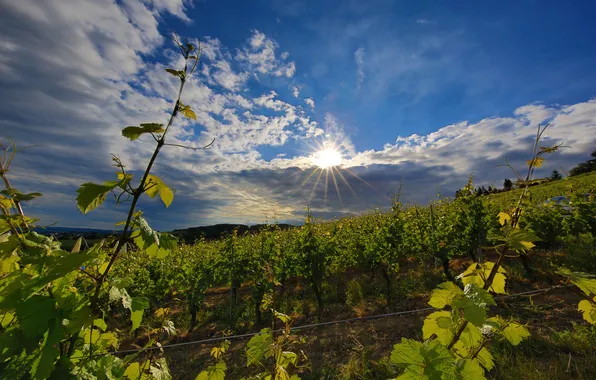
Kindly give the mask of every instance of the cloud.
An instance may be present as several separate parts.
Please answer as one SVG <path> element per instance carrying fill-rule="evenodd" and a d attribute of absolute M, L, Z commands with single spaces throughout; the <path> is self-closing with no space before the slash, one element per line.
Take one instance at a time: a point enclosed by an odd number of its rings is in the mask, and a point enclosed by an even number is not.
<path fill-rule="evenodd" d="M 300 91 L 298 87 L 296 86 L 295 85 L 292 89 L 292 93 L 295 98 L 299 98 Z"/>
<path fill-rule="evenodd" d="M 365 78 L 364 65 L 364 48 L 361 47 L 355 51 L 354 56 L 356 62 L 357 68 L 357 88 L 360 88 Z"/>
<path fill-rule="evenodd" d="M 306 102 L 305 103 L 311 107 L 313 110 L 315 107 L 315 103 L 313 98 L 307 98 L 303 100 Z"/>
<path fill-rule="evenodd" d="M 237 51 L 236 59 L 247 64 L 251 70 L 258 74 L 272 75 L 278 77 L 283 76 L 289 78 L 294 76 L 296 69 L 294 61 L 286 62 L 285 61 L 289 54 L 283 52 L 280 59 L 276 57 L 276 51 L 279 46 L 274 40 L 268 37 L 263 33 L 257 30 L 253 30 L 252 35 L 248 40 L 248 45 L 242 49 Z"/>

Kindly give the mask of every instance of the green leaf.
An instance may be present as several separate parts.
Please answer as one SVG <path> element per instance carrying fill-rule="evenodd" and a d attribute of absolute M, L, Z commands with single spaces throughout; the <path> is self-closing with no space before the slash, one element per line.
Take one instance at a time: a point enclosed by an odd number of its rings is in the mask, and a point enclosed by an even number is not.
<path fill-rule="evenodd" d="M 169 68 L 166 68 L 165 71 L 173 75 L 174 76 L 178 77 L 182 79 L 185 75 L 185 72 L 181 70 L 177 70 Z"/>
<path fill-rule="evenodd" d="M 505 240 L 508 245 L 510 249 L 520 252 L 525 252 L 535 246 L 532 242 L 540 241 L 540 238 L 534 234 L 528 231 L 519 229 L 515 229 L 508 234 Z"/>
<path fill-rule="evenodd" d="M 167 364 L 166 358 L 161 358 L 156 360 L 150 368 L 150 372 L 153 377 L 153 379 L 158 380 L 171 380 L 172 378 L 169 371 Z"/>
<path fill-rule="evenodd" d="M 581 272 L 572 272 L 566 268 L 562 268 L 556 272 L 568 278 L 572 283 L 580 288 L 585 294 L 589 296 L 596 295 L 596 276 L 587 273 Z"/>
<path fill-rule="evenodd" d="M 520 324 L 513 322 L 508 322 L 505 326 L 501 333 L 511 344 L 515 346 L 525 339 L 530 337 L 530 333 L 525 327 Z"/>
<path fill-rule="evenodd" d="M 495 263 L 489 262 L 485 263 L 474 263 L 471 265 L 461 274 L 457 278 L 462 280 L 464 285 L 473 284 L 480 288 L 483 288 L 485 284 L 485 280 L 488 279 L 489 275 Z M 505 275 L 506 271 L 503 267 L 499 267 L 498 271 L 494 278 L 489 291 L 500 294 L 506 294 L 505 289 L 505 285 L 506 279 Z"/>
<path fill-rule="evenodd" d="M 462 380 L 481 380 L 486 379 L 484 371 L 480 365 L 477 361 L 473 360 L 465 359 L 460 374 Z"/>
<path fill-rule="evenodd" d="M 131 318 L 132 326 L 131 331 L 136 330 L 140 325 L 142 321 L 143 313 L 145 309 L 149 308 L 149 300 L 145 297 L 133 297 L 131 303 L 131 308 L 130 306 L 131 314 Z"/>
<path fill-rule="evenodd" d="M 448 349 L 436 340 L 431 341 L 427 341 L 423 343 L 416 341 L 402 338 L 402 342 L 395 345 L 390 357 L 390 362 L 397 366 L 406 368 L 404 374 L 398 377 L 398 379 L 448 379 L 455 378 L 456 374 L 456 368 L 454 358 Z"/>
<path fill-rule="evenodd" d="M 37 192 L 25 194 L 16 189 L 12 188 L 11 189 L 7 189 L 0 191 L 0 194 L 4 195 L 13 199 L 13 200 L 21 202 L 26 201 L 32 200 L 38 197 L 42 196 L 42 194 Z"/>
<path fill-rule="evenodd" d="M 122 131 L 122 136 L 127 138 L 131 141 L 138 139 L 142 135 L 148 133 L 158 133 L 156 134 L 162 133 L 166 130 L 163 129 L 163 124 L 155 123 L 144 123 L 139 125 L 141 127 L 131 126 L 126 127 Z"/>
<path fill-rule="evenodd" d="M 266 358 L 271 357 L 271 346 L 273 343 L 273 336 L 270 329 L 266 328 L 262 329 L 260 333 L 251 338 L 246 347 L 247 361 L 247 367 L 253 364 L 257 365 L 261 363 Z"/>
<path fill-rule="evenodd" d="M 447 305 L 451 305 L 454 299 L 458 297 L 463 295 L 463 291 L 456 285 L 452 282 L 445 282 L 437 286 L 437 287 L 432 293 L 430 298 L 429 305 L 435 308 L 440 309 L 444 308 Z"/>
<path fill-rule="evenodd" d="M 486 309 L 474 303 L 474 301 L 468 298 L 459 298 L 454 306 L 462 309 L 464 314 L 464 318 L 474 325 L 478 326 L 482 326 L 487 316 Z"/>
<path fill-rule="evenodd" d="M 93 321 L 93 325 L 99 328 L 102 332 L 106 330 L 107 329 L 107 325 L 103 319 L 96 319 Z"/>
<path fill-rule="evenodd" d="M 124 373 L 124 377 L 125 376 L 130 380 L 135 380 L 139 379 L 140 375 L 140 364 L 137 362 L 132 362 L 126 369 Z"/>
<path fill-rule="evenodd" d="M 76 199 L 77 205 L 81 212 L 85 214 L 101 205 L 105 200 L 107 194 L 120 185 L 121 181 L 107 181 L 102 185 L 91 183 L 84 183 L 77 191 L 78 195 Z"/>
<path fill-rule="evenodd" d="M 207 370 L 200 373 L 194 380 L 225 380 L 225 376 L 227 367 L 224 361 L 220 360 L 213 366 L 209 366 Z"/>
<path fill-rule="evenodd" d="M 54 346 L 63 338 L 63 327 L 57 318 L 53 318 L 45 327 L 49 329 L 44 334 L 44 338 L 41 344 L 40 352 L 37 354 L 33 362 L 30 373 L 33 379 L 47 379 L 54 368 L 56 360 L 60 354 L 59 350 Z"/>
<path fill-rule="evenodd" d="M 172 202 L 174 197 L 174 193 L 158 176 L 150 174 L 147 178 L 147 181 L 145 185 L 147 195 L 154 199 L 158 195 L 166 207 L 169 207 Z"/>
<path fill-rule="evenodd" d="M 486 348 L 482 348 L 479 353 L 477 357 L 477 359 L 481 365 L 489 371 L 494 367 L 493 357 L 490 353 Z"/>
<path fill-rule="evenodd" d="M 276 364 L 282 367 L 287 368 L 289 364 L 291 364 L 296 365 L 297 363 L 298 357 L 296 353 L 288 351 L 283 351 L 281 354 L 280 361 Z"/>
<path fill-rule="evenodd" d="M 429 339 L 434 334 L 436 334 L 438 341 L 445 345 L 448 345 L 454 335 L 451 313 L 447 311 L 432 312 L 425 320 L 422 331 L 423 331 L 423 339 Z"/>
<path fill-rule="evenodd" d="M 578 306 L 578 310 L 582 312 L 584 320 L 585 320 L 591 324 L 596 325 L 596 306 L 591 302 L 587 300 L 583 300 L 579 302 Z M 596 296 L 593 301 L 596 302 Z"/>

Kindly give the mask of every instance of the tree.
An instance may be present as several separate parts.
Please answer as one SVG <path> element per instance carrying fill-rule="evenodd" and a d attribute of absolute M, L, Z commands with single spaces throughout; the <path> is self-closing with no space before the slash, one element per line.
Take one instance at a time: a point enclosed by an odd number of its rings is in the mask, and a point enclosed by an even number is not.
<path fill-rule="evenodd" d="M 596 171 L 596 150 L 591 153 L 591 157 L 595 157 L 593 159 L 580 163 L 579 165 L 570 170 L 569 176 L 573 176 L 594 171 Z"/>
<path fill-rule="evenodd" d="M 555 180 L 559 180 L 563 178 L 563 177 L 557 170 L 553 170 L 551 174 L 550 179 L 554 181 Z"/>
<path fill-rule="evenodd" d="M 506 191 L 508 191 L 512 189 L 513 185 L 512 181 L 510 179 L 506 178 L 504 181 L 504 185 L 503 183 L 504 189 Z"/>

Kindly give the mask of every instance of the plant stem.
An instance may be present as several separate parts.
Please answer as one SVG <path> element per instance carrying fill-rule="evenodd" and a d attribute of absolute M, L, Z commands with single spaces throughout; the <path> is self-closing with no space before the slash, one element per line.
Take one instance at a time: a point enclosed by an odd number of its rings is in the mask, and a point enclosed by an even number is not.
<path fill-rule="evenodd" d="M 8 178 L 7 179 L 6 172 L 9 170 L 3 166 L 3 163 L 0 159 L 0 175 L 4 181 L 5 187 L 8 191 L 13 190 L 13 189 Z M 19 200 L 13 199 L 13 201 L 19 213 L 22 217 L 22 224 L 24 228 L 25 232 L 29 231 L 28 230 L 28 226 L 25 220 L 25 215 Z"/>
<path fill-rule="evenodd" d="M 164 132 L 160 139 L 157 141 L 157 145 L 140 181 L 139 185 L 133 192 L 133 197 L 124 227 L 114 251 L 106 269 L 96 282 L 95 290 L 91 302 L 91 307 L 94 312 L 97 312 L 99 296 L 102 286 L 111 268 L 117 259 L 122 248 L 128 239 L 129 238 L 131 223 L 136 209 L 136 205 L 141 196 L 145 191 L 144 186 L 153 165 L 161 149 L 164 145 L 167 132 L 178 112 L 182 91 L 186 82 L 185 79 L 181 79 L 176 102 L 170 116 L 168 123 Z"/>

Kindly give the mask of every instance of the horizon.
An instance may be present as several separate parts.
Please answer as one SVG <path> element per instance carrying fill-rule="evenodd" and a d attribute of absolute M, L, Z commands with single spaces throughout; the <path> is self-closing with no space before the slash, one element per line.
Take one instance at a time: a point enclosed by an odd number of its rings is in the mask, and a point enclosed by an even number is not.
<path fill-rule="evenodd" d="M 269 220 L 292 224 L 303 222 L 307 203 L 316 218 L 330 219 L 359 214 L 375 207 L 387 207 L 402 182 L 404 202 L 427 203 L 441 193 L 452 196 L 474 172 L 475 186 L 499 186 L 514 174 L 501 167 L 507 157 L 518 169 L 525 166 L 538 124 L 551 123 L 544 140 L 545 145 L 562 142 L 570 147 L 554 154 L 536 174 L 545 178 L 553 169 L 565 174 L 575 165 L 589 158 L 596 145 L 596 51 L 590 46 L 596 27 L 590 20 L 596 5 L 588 2 L 567 6 L 529 1 L 444 7 L 441 3 L 399 4 L 383 0 L 361 3 L 350 0 L 328 2 L 261 0 L 254 3 L 174 0 L 81 1 L 67 5 L 59 0 L 41 2 L 0 0 L 4 11 L 0 16 L 0 81 L 2 137 L 11 136 L 21 148 L 8 175 L 14 186 L 24 192 L 40 191 L 44 196 L 27 204 L 27 214 L 46 224 L 63 221 L 58 227 L 80 225 L 109 231 L 126 216 L 126 205 L 117 208 L 112 198 L 87 216 L 76 209 L 76 190 L 83 182 L 101 182 L 115 179 L 110 153 L 117 154 L 138 180 L 155 144 L 149 136 L 129 143 L 120 133 L 124 127 L 147 122 L 164 122 L 171 108 L 177 79 L 165 72 L 166 67 L 178 68 L 180 62 L 167 35 L 172 32 L 202 44 L 201 63 L 181 98 L 194 109 L 198 120 L 178 119 L 174 125 L 168 142 L 197 148 L 215 139 L 210 149 L 195 151 L 167 146 L 152 172 L 177 191 L 169 210 L 157 201 L 143 197 L 140 206 L 152 227 L 161 231 L 222 224 L 261 224 Z"/>

